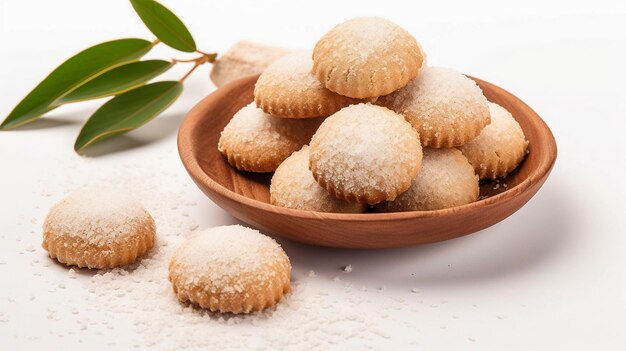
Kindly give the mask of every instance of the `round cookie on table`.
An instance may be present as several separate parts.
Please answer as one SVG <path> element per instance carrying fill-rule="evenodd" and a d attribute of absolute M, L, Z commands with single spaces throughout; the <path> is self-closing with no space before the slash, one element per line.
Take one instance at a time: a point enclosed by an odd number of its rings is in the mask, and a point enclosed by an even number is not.
<path fill-rule="evenodd" d="M 278 117 L 291 118 L 307 118 L 328 116 L 349 105 L 358 102 L 358 100 L 335 93 L 325 88 L 311 72 L 312 66 L 311 52 L 302 51 L 282 57 L 268 67 L 260 76 L 255 85 L 254 95 L 257 106 L 270 115 Z"/>
<path fill-rule="evenodd" d="M 436 148 L 461 146 L 478 135 L 484 127 L 490 123 L 490 115 L 487 100 L 476 83 L 462 74 L 447 68 L 433 67 L 426 67 L 421 70 L 419 75 L 403 88 L 377 100 L 377 104 L 387 107 L 403 115 L 420 134 L 422 145 Z"/>
<path fill-rule="evenodd" d="M 50 256 L 67 265 L 90 268 L 103 269 L 126 266 L 134 262 L 154 246 L 156 227 L 153 219 L 144 207 L 129 195 L 114 187 L 98 185 L 83 188 L 75 191 L 51 208 L 44 222 L 42 247 L 47 250 Z"/>
<path fill-rule="evenodd" d="M 290 260 L 277 242 L 255 230 L 237 225 L 211 228 L 194 234 L 180 245 L 173 254 L 168 267 L 169 276 L 174 292 L 181 302 L 189 302 L 215 312 L 247 313 L 262 310 L 278 303 L 289 290 L 291 269 Z"/>
<path fill-rule="evenodd" d="M 237 112 L 222 132 L 218 144 L 218 149 L 227 159 L 231 165 L 242 171 L 261 172 L 273 172 L 285 159 L 308 143 L 324 118 L 298 119 L 290 119 L 274 117 L 262 111 L 252 102 Z"/>
<path fill-rule="evenodd" d="M 403 117 L 386 108 L 369 104 L 358 104 L 344 108 L 326 119 L 312 138 L 309 151 L 309 165 L 316 181 L 336 197 L 353 202 L 372 204 L 385 200 L 392 200 L 399 194 L 407 190 L 419 171 L 422 158 L 422 151 L 418 134 Z"/>
<path fill-rule="evenodd" d="M 318 184 L 313 177 L 309 167 L 309 146 L 304 146 L 301 150 L 294 153 L 279 166 L 272 178 L 270 188 L 270 203 L 278 206 L 311 211 L 345 213 L 359 213 L 364 212 L 367 208 L 366 204 L 352 203 L 336 198 Z"/>
<path fill-rule="evenodd" d="M 410 188 L 392 201 L 381 202 L 374 207 L 375 211 L 384 212 L 415 211 L 437 210 L 466 204 L 476 201 L 479 195 L 479 183 L 473 168 L 463 154 L 457 148 L 444 148 L 440 149 L 424 148 L 421 171 L 413 181 Z"/>
<path fill-rule="evenodd" d="M 376 17 L 357 17 L 344 22 L 333 28 L 318 41 L 313 52 L 313 72 L 319 81 L 327 88 L 339 94 L 355 98 L 372 98 L 388 94 L 404 86 L 417 75 L 424 62 L 424 55 L 416 39 L 401 27 L 390 21 Z"/>
<path fill-rule="evenodd" d="M 470 162 L 481 179 L 484 178 L 494 179 L 498 177 L 504 177 L 518 166 L 524 158 L 527 152 L 528 142 L 525 137 L 524 133 L 519 124 L 513 117 L 510 112 L 497 104 L 489 102 L 489 106 L 491 117 L 491 123 L 483 129 L 477 137 L 460 147 L 460 149 Z"/>

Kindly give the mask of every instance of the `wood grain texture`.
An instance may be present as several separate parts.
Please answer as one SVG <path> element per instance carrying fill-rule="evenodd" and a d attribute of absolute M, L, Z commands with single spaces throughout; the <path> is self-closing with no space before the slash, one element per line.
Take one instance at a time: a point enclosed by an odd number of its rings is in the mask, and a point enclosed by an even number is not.
<path fill-rule="evenodd" d="M 178 148 L 183 163 L 192 178 L 202 191 L 217 204 L 235 217 L 262 231 L 305 243 L 324 246 L 350 248 L 386 248 L 428 243 L 446 240 L 472 233 L 490 226 L 511 215 L 520 208 L 536 193 L 546 180 L 556 160 L 557 150 L 553 135 L 542 119 L 525 103 L 503 89 L 479 79 L 473 78 L 480 86 L 488 100 L 499 104 L 511 112 L 522 128 L 529 142 L 529 154 L 519 167 L 500 182 L 508 184 L 495 189 L 494 182 L 481 183 L 481 196 L 486 198 L 471 204 L 442 210 L 386 213 L 344 214 L 314 212 L 283 208 L 269 204 L 269 184 L 272 174 L 259 174 L 240 172 L 232 168 L 218 150 L 217 145 L 220 133 L 236 111 L 252 101 L 254 85 L 258 76 L 252 76 L 225 85 L 198 103 L 188 114 L 180 128 L 178 136 Z"/>

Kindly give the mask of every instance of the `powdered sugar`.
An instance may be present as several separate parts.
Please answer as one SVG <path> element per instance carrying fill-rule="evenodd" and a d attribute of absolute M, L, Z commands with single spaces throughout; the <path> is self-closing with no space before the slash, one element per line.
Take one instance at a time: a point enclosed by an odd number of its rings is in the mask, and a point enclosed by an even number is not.
<path fill-rule="evenodd" d="M 305 146 L 301 150 L 294 153 L 280 165 L 273 177 L 270 188 L 271 202 L 276 205 L 291 208 L 323 212 L 352 212 L 356 213 L 365 211 L 365 206 L 348 202 L 338 199 L 330 194 L 315 181 L 309 169 L 309 147 Z"/>
<path fill-rule="evenodd" d="M 58 235 L 65 235 L 71 237 L 79 236 L 85 243 L 98 246 L 109 245 L 118 240 L 125 240 L 134 233 L 134 226 L 138 219 L 146 218 L 147 214 L 141 204 L 128 194 L 110 185 L 96 184 L 77 190 L 51 208 L 50 215 L 46 219 L 46 224 L 50 231 Z"/>
<path fill-rule="evenodd" d="M 250 171 L 265 172 L 274 171 L 278 165 L 292 153 L 308 143 L 322 121 L 320 118 L 302 119 L 292 119 L 273 117 L 259 109 L 254 102 L 247 105 L 237 112 L 222 132 L 218 145 L 219 150 L 228 157 L 230 161 L 238 166 L 246 166 Z"/>
<path fill-rule="evenodd" d="M 419 132 L 423 145 L 437 147 L 448 147 L 459 146 L 478 135 L 483 127 L 489 123 L 490 117 L 487 101 L 477 84 L 465 76 L 453 70 L 439 67 L 425 67 L 420 72 L 418 76 L 401 89 L 387 96 L 381 98 L 376 102 L 403 115 Z"/>
<path fill-rule="evenodd" d="M 327 116 L 352 103 L 358 102 L 353 99 L 334 93 L 324 87 L 311 71 L 313 63 L 310 51 L 300 51 L 286 56 L 276 61 L 264 71 L 256 82 L 254 94 L 257 106 L 271 115 L 292 118 L 306 118 Z"/>
<path fill-rule="evenodd" d="M 290 81 L 298 86 L 309 86 L 322 87 L 321 83 L 316 79 L 311 72 L 313 62 L 311 56 L 312 55 L 311 51 L 300 51 L 285 56 L 279 59 L 268 67 L 263 73 L 263 75 L 268 75 L 273 79 L 278 79 L 281 84 L 285 79 Z M 271 79 L 268 83 L 272 83 Z"/>
<path fill-rule="evenodd" d="M 216 227 L 194 234 L 175 251 L 169 266 L 169 275 L 176 290 L 194 303 L 222 311 L 249 312 L 257 303 L 261 304 L 282 297 L 283 290 L 288 290 L 291 267 L 285 253 L 275 241 L 253 229 L 237 225 Z M 231 300 L 237 300 L 241 305 L 233 306 Z"/>
<path fill-rule="evenodd" d="M 8 340 L 17 340 L 24 348 L 39 349 L 46 345 L 65 345 L 66 349 L 91 348 L 116 350 L 137 349 L 171 350 L 224 349 L 296 350 L 384 348 L 390 341 L 404 345 L 419 343 L 426 345 L 441 338 L 438 325 L 446 322 L 446 338 L 465 341 L 470 334 L 485 342 L 486 335 L 468 325 L 448 322 L 452 314 L 461 314 L 465 323 L 473 317 L 460 311 L 466 298 L 435 308 L 429 306 L 440 301 L 448 288 L 438 289 L 427 282 L 418 282 L 424 291 L 417 296 L 409 291 L 417 281 L 407 271 L 412 263 L 406 258 L 413 250 L 363 252 L 340 250 L 328 250 L 282 241 L 294 265 L 290 292 L 278 305 L 263 312 L 242 316 L 215 314 L 179 303 L 167 278 L 167 266 L 173 252 L 183 240 L 193 234 L 189 229 L 201 223 L 201 227 L 234 223 L 198 191 L 185 173 L 172 145 L 172 149 L 153 154 L 147 153 L 128 162 L 110 162 L 106 159 L 61 159 L 58 169 L 51 169 L 41 181 L 32 181 L 34 198 L 33 211 L 19 220 L 22 224 L 14 239 L 4 232 L 0 234 L 23 248 L 41 243 L 41 233 L 30 222 L 33 215 L 40 224 L 49 207 L 69 192 L 86 184 L 107 181 L 130 193 L 143 204 L 156 220 L 157 244 L 146 256 L 130 267 L 96 272 L 85 269 L 73 269 L 53 263 L 41 248 L 20 256 L 23 262 L 3 257 L 6 264 L 0 266 L 3 272 L 19 272 L 16 265 L 23 264 L 24 273 L 18 283 L 34 287 L 21 296 L 10 283 L 0 293 L 0 320 Z M 350 262 L 354 269 L 349 275 L 339 268 Z M 510 320 L 516 321 L 510 310 L 501 310 Z M 400 260 L 389 259 L 389 254 L 406 257 Z M 374 263 L 369 265 L 363 256 L 372 257 Z M 476 309 L 476 316 L 486 315 L 484 310 Z M 334 275 L 339 275 L 341 280 L 333 282 Z M 390 267 L 405 268 L 403 273 Z M 366 280 L 362 274 L 375 276 Z M 45 190 L 50 196 L 38 195 Z"/>
<path fill-rule="evenodd" d="M 397 211 L 434 210 L 463 205 L 477 200 L 479 193 L 479 184 L 473 168 L 459 150 L 455 148 L 446 148 L 440 149 L 424 148 L 424 151 L 421 170 L 417 177 L 413 180 L 410 188 L 391 202 L 386 202 L 376 205 L 376 210 L 386 212 Z"/>
<path fill-rule="evenodd" d="M 524 133 L 519 124 L 508 111 L 499 105 L 490 102 L 489 106 L 491 117 L 491 123 L 483 129 L 477 137 L 471 140 L 460 148 L 469 161 L 474 167 L 477 174 L 482 178 L 492 178 L 504 176 L 516 168 L 526 155 L 528 148 L 528 142 L 525 137 Z"/>
<path fill-rule="evenodd" d="M 339 24 L 331 30 L 318 41 L 313 52 L 313 72 L 326 88 L 343 95 L 358 98 L 371 98 L 388 94 L 402 87 L 417 74 L 423 62 L 423 56 L 420 47 L 414 37 L 397 25 L 387 20 L 376 17 L 358 17 Z"/>
<path fill-rule="evenodd" d="M 400 27 L 394 23 L 379 17 L 358 17 L 349 20 L 338 25 L 334 28 L 330 32 L 338 51 L 336 55 L 360 61 L 359 63 L 364 63 L 370 59 L 370 55 L 375 54 L 382 56 L 389 53 L 388 49 L 391 43 L 395 43 L 402 44 L 406 32 Z M 397 40 L 402 35 L 402 40 Z M 388 58 L 393 60 L 393 57 Z"/>
<path fill-rule="evenodd" d="M 208 229 L 193 235 L 178 248 L 176 258 L 184 265 L 191 275 L 199 277 L 209 273 L 213 274 L 210 280 L 217 280 L 226 275 L 236 275 L 240 272 L 253 272 L 260 267 L 263 260 L 273 258 L 275 252 L 282 252 L 274 240 L 261 234 L 257 231 L 243 226 L 234 225 L 232 226 L 222 226 Z"/>
<path fill-rule="evenodd" d="M 355 196 L 370 196 L 379 200 L 370 202 L 371 205 L 384 199 L 393 199 L 398 193 L 406 190 L 411 180 L 418 172 L 422 156 L 418 135 L 402 117 L 385 108 L 368 104 L 350 105 L 324 121 L 312 139 L 310 150 L 310 166 L 319 183 L 333 184 L 338 192 Z"/>

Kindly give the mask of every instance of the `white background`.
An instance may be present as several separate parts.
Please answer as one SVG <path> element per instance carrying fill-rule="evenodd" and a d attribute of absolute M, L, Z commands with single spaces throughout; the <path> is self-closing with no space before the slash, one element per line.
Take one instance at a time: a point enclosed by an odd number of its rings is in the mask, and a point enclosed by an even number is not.
<path fill-rule="evenodd" d="M 289 47 L 308 48 L 335 23 L 359 15 L 376 15 L 392 19 L 415 35 L 424 47 L 431 65 L 448 66 L 500 85 L 525 101 L 541 115 L 554 132 L 559 150 L 556 166 L 544 187 L 525 207 L 508 219 L 484 231 L 448 242 L 393 250 L 357 251 L 318 248 L 282 241 L 294 267 L 294 280 L 312 269 L 318 273 L 318 284 L 331 286 L 340 267 L 351 264 L 355 270 L 341 279 L 373 289 L 384 286 L 384 293 L 372 292 L 372 300 L 398 296 L 412 305 L 411 288 L 420 287 L 423 300 L 448 302 L 436 308 L 419 307 L 418 312 L 397 315 L 419 325 L 414 334 L 423 349 L 626 349 L 626 298 L 625 139 L 626 127 L 626 9 L 623 1 L 550 2 L 458 1 L 407 2 L 387 1 L 164 1 L 188 26 L 201 50 L 222 52 L 241 38 Z M 90 170 L 162 157 L 162 167 L 181 176 L 186 198 L 199 204 L 189 214 L 203 227 L 235 222 L 205 197 L 186 176 L 175 151 L 175 131 L 186 111 L 214 88 L 208 78 L 208 67 L 202 67 L 188 81 L 183 96 L 160 118 L 134 132 L 92 148 L 87 157 L 79 157 L 71 150 L 78 129 L 98 104 L 88 103 L 57 109 L 43 119 L 17 131 L 0 132 L 0 349 L 107 348 L 102 340 L 116 338 L 118 350 L 132 347 L 133 329 L 114 335 L 95 335 L 88 329 L 64 338 L 48 333 L 51 321 L 46 318 L 46 308 L 65 300 L 81 308 L 81 287 L 47 295 L 50 282 L 66 275 L 66 268 L 56 265 L 45 268 L 43 277 L 32 275 L 32 258 L 47 259 L 39 245 L 40 225 L 48 207 L 62 196 L 62 191 L 41 192 L 42 185 L 63 190 L 65 178 L 80 177 L 84 163 Z M 0 117 L 4 117 L 29 90 L 64 59 L 94 43 L 127 36 L 152 38 L 126 1 L 38 1 L 0 0 Z M 369 344 L 376 349 L 405 346 L 408 335 L 400 335 Z M 186 57 L 160 45 L 149 57 Z M 398 320 L 373 320 L 393 331 Z M 181 76 L 186 69 L 179 67 L 168 73 L 173 79 Z M 79 166 L 65 169 L 68 162 Z"/>

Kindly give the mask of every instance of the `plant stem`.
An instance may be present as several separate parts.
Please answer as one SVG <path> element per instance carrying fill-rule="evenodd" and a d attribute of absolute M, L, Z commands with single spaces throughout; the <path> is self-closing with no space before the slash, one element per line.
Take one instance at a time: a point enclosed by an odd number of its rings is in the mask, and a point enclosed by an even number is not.
<path fill-rule="evenodd" d="M 178 81 L 182 83 L 193 71 L 194 71 L 200 66 L 208 62 L 211 63 L 215 62 L 217 57 L 217 53 L 206 53 L 199 50 L 195 50 L 202 55 L 196 58 L 188 59 L 172 59 L 172 64 L 181 63 L 186 63 L 193 62 L 194 66 Z"/>
<path fill-rule="evenodd" d="M 217 57 L 217 53 L 207 53 L 200 50 L 196 50 L 196 52 L 201 54 L 205 56 L 207 56 L 209 64 L 210 63 L 216 62 L 215 61 Z"/>
<path fill-rule="evenodd" d="M 185 59 L 172 59 L 172 62 L 175 63 L 182 63 L 193 62 L 197 62 L 203 57 L 197 57 L 199 58 Z"/>
<path fill-rule="evenodd" d="M 207 61 L 200 63 L 196 62 L 192 68 L 179 80 L 180 83 L 184 82 L 186 78 L 192 74 L 197 68 L 206 62 Z"/>

